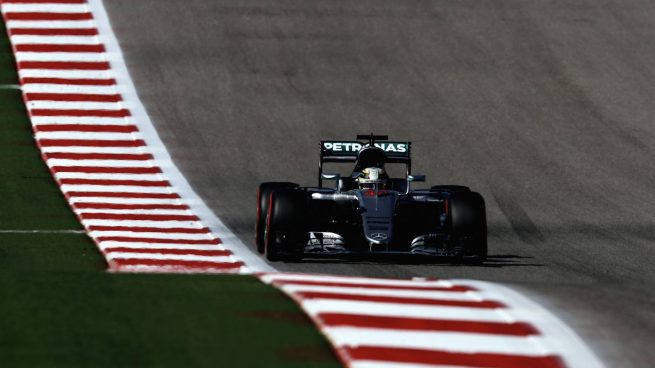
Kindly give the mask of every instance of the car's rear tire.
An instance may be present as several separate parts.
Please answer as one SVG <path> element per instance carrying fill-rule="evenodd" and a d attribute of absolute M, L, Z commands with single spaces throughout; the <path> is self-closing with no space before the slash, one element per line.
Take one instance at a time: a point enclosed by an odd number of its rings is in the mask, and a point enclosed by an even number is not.
<path fill-rule="evenodd" d="M 264 253 L 265 242 L 264 235 L 269 202 L 271 192 L 278 189 L 289 188 L 294 188 L 298 187 L 298 184 L 287 182 L 267 182 L 260 184 L 257 196 L 257 215 L 255 232 L 256 236 L 256 245 L 259 253 Z"/>
<path fill-rule="evenodd" d="M 484 199 L 479 193 L 470 191 L 455 193 L 449 200 L 452 228 L 456 246 L 462 247 L 462 262 L 472 264 L 480 264 L 484 263 L 487 257 L 487 236 L 486 209 Z"/>
<path fill-rule="evenodd" d="M 306 230 L 306 212 L 307 205 L 305 192 L 301 190 L 293 188 L 283 188 L 271 192 L 269 202 L 266 220 L 266 228 L 264 236 L 265 241 L 264 248 L 265 257 L 270 261 L 293 260 L 300 258 L 307 242 L 308 234 Z"/>

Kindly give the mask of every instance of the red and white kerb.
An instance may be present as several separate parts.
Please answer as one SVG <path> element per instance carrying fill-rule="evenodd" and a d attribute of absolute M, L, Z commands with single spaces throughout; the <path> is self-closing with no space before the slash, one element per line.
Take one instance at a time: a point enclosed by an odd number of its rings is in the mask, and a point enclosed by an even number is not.
<path fill-rule="evenodd" d="M 243 264 L 221 245 L 221 240 L 202 224 L 169 181 L 147 146 L 131 113 L 129 101 L 125 100 L 116 82 L 103 40 L 88 4 L 83 0 L 2 0 L 2 11 L 15 55 L 24 99 L 31 119 L 36 141 L 48 166 L 75 213 L 108 261 L 110 270 L 120 271 L 245 272 Z"/>

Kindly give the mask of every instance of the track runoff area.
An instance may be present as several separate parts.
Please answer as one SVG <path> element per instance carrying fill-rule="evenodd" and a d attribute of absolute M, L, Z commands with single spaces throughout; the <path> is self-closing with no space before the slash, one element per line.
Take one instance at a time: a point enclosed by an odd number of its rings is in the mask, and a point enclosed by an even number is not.
<path fill-rule="evenodd" d="M 402 280 L 303 274 L 277 273 L 229 232 L 193 192 L 172 162 L 136 94 L 102 4 L 100 0 L 2 0 L 2 12 L 16 59 L 24 99 L 42 156 L 73 211 L 108 263 L 110 272 L 223 273 L 255 274 L 262 282 L 277 287 L 298 303 L 328 340 L 343 363 L 352 367 L 424 367 L 428 366 L 471 367 L 602 367 L 601 363 L 570 329 L 547 311 L 514 291 L 496 284 L 467 280 L 438 280 L 417 278 Z"/>

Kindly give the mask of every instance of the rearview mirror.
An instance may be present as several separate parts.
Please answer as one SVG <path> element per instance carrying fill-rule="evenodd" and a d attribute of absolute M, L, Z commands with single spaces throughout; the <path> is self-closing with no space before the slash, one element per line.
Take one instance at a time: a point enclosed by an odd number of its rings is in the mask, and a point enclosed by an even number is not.
<path fill-rule="evenodd" d="M 417 175 L 409 175 L 407 176 L 407 180 L 410 182 L 425 182 L 426 178 L 426 176 L 425 175 L 421 175 L 415 174 Z"/>
<path fill-rule="evenodd" d="M 321 179 L 326 180 L 339 180 L 340 178 L 340 174 L 336 173 L 322 173 L 321 175 Z"/>

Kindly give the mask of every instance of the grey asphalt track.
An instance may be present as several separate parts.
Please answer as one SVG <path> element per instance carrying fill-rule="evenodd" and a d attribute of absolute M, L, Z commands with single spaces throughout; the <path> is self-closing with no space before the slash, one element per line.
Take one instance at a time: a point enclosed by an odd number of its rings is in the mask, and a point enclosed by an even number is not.
<path fill-rule="evenodd" d="M 324 1 L 106 0 L 106 7 L 140 96 L 177 165 L 216 214 L 246 243 L 253 245 L 256 189 L 260 181 L 289 180 L 312 186 L 315 182 L 319 139 L 352 139 L 358 133 L 374 132 L 414 142 L 414 172 L 426 174 L 431 184 L 466 184 L 485 195 L 488 208 L 490 258 L 487 267 L 366 263 L 311 262 L 275 265 L 282 270 L 393 277 L 428 276 L 490 280 L 506 283 L 533 297 L 566 321 L 610 367 L 650 367 L 655 362 L 655 185 L 655 3 L 646 1 L 481 1 L 412 1 L 392 0 Z"/>

